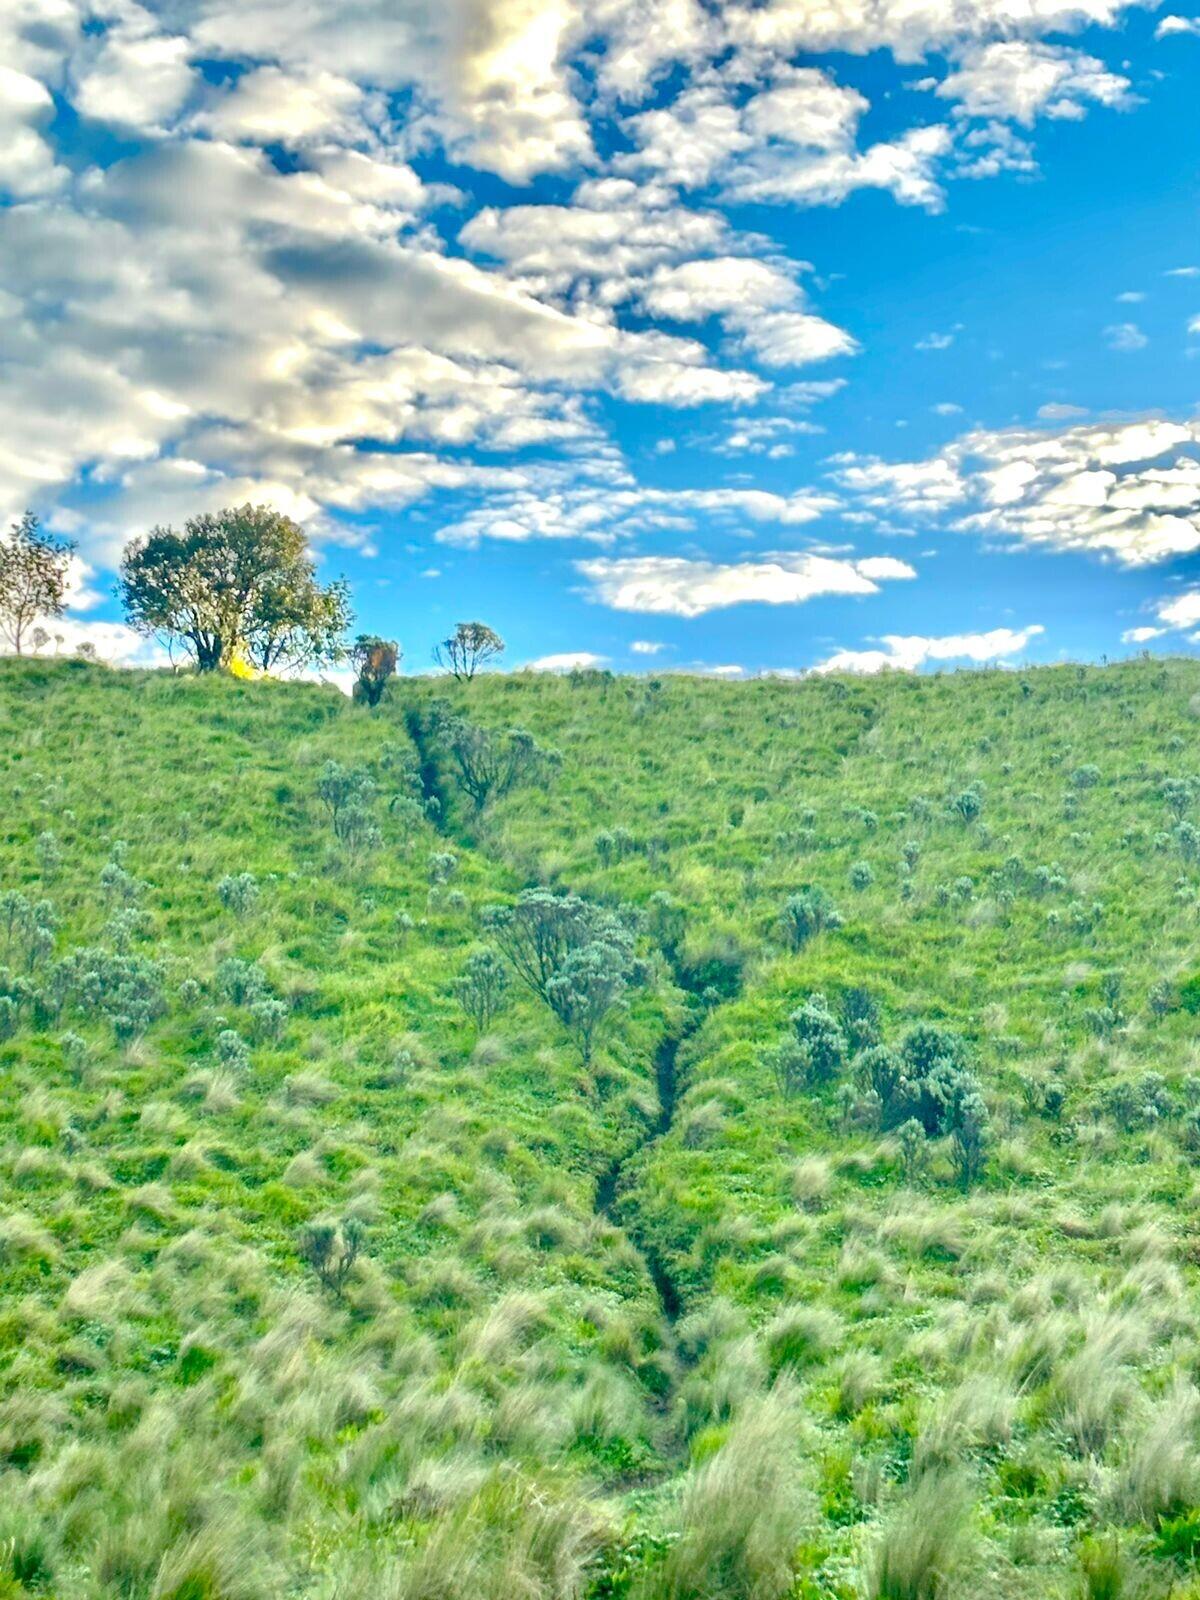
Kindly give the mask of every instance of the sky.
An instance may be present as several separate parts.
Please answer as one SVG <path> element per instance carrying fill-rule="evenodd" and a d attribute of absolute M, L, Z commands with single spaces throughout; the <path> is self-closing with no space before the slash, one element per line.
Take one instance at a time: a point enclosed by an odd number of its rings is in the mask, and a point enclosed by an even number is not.
<path fill-rule="evenodd" d="M 323 577 L 351 580 L 359 629 L 400 639 L 406 671 L 428 671 L 433 645 L 461 619 L 484 619 L 508 640 L 507 664 L 743 675 L 1021 664 L 1200 648 L 1200 10 L 1163 0 L 159 0 L 0 0 L 0 527 L 28 508 L 77 545 L 70 612 L 49 631 L 119 663 L 154 659 L 123 624 L 112 587 L 123 546 L 152 527 L 246 500 L 271 503 L 306 527 Z"/>

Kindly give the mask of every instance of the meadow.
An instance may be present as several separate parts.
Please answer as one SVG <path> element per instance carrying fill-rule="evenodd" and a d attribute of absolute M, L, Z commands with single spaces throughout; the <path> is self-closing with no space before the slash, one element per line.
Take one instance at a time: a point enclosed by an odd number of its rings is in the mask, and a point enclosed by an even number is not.
<path fill-rule="evenodd" d="M 945 675 L 734 683 L 593 673 L 396 679 L 371 710 L 319 685 L 111 670 L 86 662 L 0 659 L 0 1600 L 257 1600 L 377 1595 L 387 1600 L 1119 1600 L 1200 1597 L 1200 1311 L 1195 1161 L 1200 1150 L 1200 664 L 1179 660 Z"/>

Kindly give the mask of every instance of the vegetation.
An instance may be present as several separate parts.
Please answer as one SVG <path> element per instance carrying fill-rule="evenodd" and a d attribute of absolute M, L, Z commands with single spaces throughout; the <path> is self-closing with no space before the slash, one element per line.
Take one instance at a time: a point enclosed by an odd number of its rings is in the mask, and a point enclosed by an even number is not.
<path fill-rule="evenodd" d="M 120 596 L 131 626 L 171 649 L 182 648 L 201 673 L 229 666 L 239 655 L 265 672 L 329 664 L 339 658 L 351 616 L 347 584 L 341 579 L 325 587 L 318 584 L 303 532 L 291 519 L 267 506 L 246 505 L 188 518 L 181 533 L 161 527 L 127 546 L 120 568 Z"/>
<path fill-rule="evenodd" d="M 1200 1596 L 1200 1314 L 1195 1163 L 1200 1147 L 1200 876 L 1188 829 L 1200 831 L 1200 668 L 1188 662 L 788 683 L 493 674 L 386 680 L 373 710 L 322 686 L 7 658 L 0 673 L 0 1597 L 5 1600 L 243 1600 L 381 1592 L 398 1600 L 1003 1600 Z M 455 746 L 508 753 L 517 728 L 530 764 L 477 799 Z"/>
<path fill-rule="evenodd" d="M 35 516 L 27 511 L 10 529 L 7 538 L 0 540 L 0 639 L 20 656 L 27 642 L 37 645 L 48 637 L 40 627 L 40 622 L 60 617 L 65 609 L 70 560 L 74 547 L 69 541 L 57 539 L 43 530 Z"/>
<path fill-rule="evenodd" d="M 400 658 L 399 646 L 393 641 L 388 641 L 376 636 L 360 635 L 355 641 L 350 653 L 352 663 L 356 669 L 357 675 L 354 687 L 354 697 L 357 702 L 369 706 L 379 705 L 388 684 L 397 671 Z"/>
<path fill-rule="evenodd" d="M 438 645 L 433 652 L 435 662 L 460 682 L 470 682 L 481 668 L 498 659 L 505 651 L 505 644 L 498 634 L 487 625 L 477 621 L 458 623 L 453 633 Z"/>

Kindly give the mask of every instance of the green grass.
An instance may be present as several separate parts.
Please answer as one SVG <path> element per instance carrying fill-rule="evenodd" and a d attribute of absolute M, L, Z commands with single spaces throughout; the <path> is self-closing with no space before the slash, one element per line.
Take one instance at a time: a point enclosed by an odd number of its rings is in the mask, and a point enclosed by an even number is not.
<path fill-rule="evenodd" d="M 677 1600 L 1200 1594 L 1190 1529 L 1200 1510 L 1200 1315 L 1195 1181 L 1200 1075 L 1193 990 L 1200 959 L 1200 667 L 1185 662 L 802 683 L 510 676 L 398 682 L 372 713 L 323 688 L 0 660 L 0 889 L 54 905 L 53 943 L 34 958 L 0 926 L 0 991 L 26 996 L 0 1045 L 0 1600 L 250 1600 L 274 1595 Z M 990 1112 L 990 1145 L 980 1178 L 963 1190 L 944 1139 L 909 1173 L 850 1058 L 831 1081 L 784 1095 L 769 1060 L 797 1005 L 819 992 L 836 1008 L 850 988 L 870 992 L 889 1045 L 926 1022 L 963 1035 Z M 588 1067 L 549 1010 L 517 987 L 483 1039 L 455 1000 L 454 983 L 485 936 L 480 913 L 538 882 L 643 911 L 644 974 Z M 431 728 L 436 701 L 495 731 L 519 725 L 562 756 L 555 775 L 474 812 Z M 74 950 L 115 946 L 158 967 L 162 1014 L 116 1030 L 96 996 L 53 1000 Z M 328 760 L 372 773 L 379 845 L 356 860 L 338 844 L 316 787 Z M 366 1242 L 340 1293 L 321 1284 L 299 1248 L 307 1225 L 354 1219 Z M 811 883 L 831 894 L 842 923 L 792 951 L 779 918 L 788 895 Z M 257 964 L 278 1019 L 230 998 L 228 959 Z M 247 871 L 259 894 L 243 915 L 223 906 L 217 884 Z M 970 788 L 983 798 L 973 821 L 948 804 Z"/>

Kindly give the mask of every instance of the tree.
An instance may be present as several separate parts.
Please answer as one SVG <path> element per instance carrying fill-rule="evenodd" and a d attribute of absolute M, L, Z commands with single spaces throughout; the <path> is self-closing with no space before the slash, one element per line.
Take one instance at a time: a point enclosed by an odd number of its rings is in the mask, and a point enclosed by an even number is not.
<path fill-rule="evenodd" d="M 388 641 L 377 636 L 361 635 L 355 641 L 349 654 L 358 674 L 353 693 L 356 702 L 373 707 L 379 704 L 387 684 L 394 675 L 401 657 L 400 646 L 394 641 Z"/>
<path fill-rule="evenodd" d="M 488 946 L 475 951 L 469 956 L 463 972 L 454 985 L 454 992 L 460 1004 L 482 1034 L 503 1004 L 508 986 L 508 974 L 497 952 Z"/>
<path fill-rule="evenodd" d="M 460 788 L 472 799 L 476 812 L 482 812 L 491 799 L 500 799 L 519 784 L 536 782 L 559 759 L 555 753 L 542 749 L 527 731 L 515 728 L 501 734 L 453 717 L 445 726 L 445 738 L 456 768 L 456 775 Z"/>
<path fill-rule="evenodd" d="M 25 639 L 41 620 L 60 617 L 64 612 L 69 563 L 75 546 L 69 541 L 57 539 L 42 530 L 37 518 L 27 511 L 11 528 L 8 539 L 0 542 L 0 635 L 10 643 L 16 654 L 22 654 Z"/>
<path fill-rule="evenodd" d="M 597 940 L 568 953 L 559 969 L 547 983 L 547 998 L 552 1010 L 577 1044 L 584 1068 L 590 1064 L 595 1044 L 612 1011 L 622 1004 L 627 983 L 628 951 L 624 946 Z"/>
<path fill-rule="evenodd" d="M 181 533 L 160 526 L 128 548 L 121 563 L 119 592 L 131 625 L 140 633 L 188 650 L 201 672 L 227 667 L 240 651 L 266 670 L 281 667 L 294 668 L 333 661 L 341 655 L 341 637 L 350 622 L 347 585 L 341 579 L 326 588 L 318 584 L 303 532 L 296 522 L 267 506 L 249 504 L 188 518 Z"/>
<path fill-rule="evenodd" d="M 635 960 L 633 935 L 627 918 L 573 894 L 558 894 L 542 887 L 523 891 L 514 906 L 485 908 L 482 920 L 519 979 L 545 1003 L 577 1042 L 585 1066 L 589 1063 L 597 1039 L 611 1012 L 622 1002 L 626 987 L 639 979 L 639 963 Z"/>
<path fill-rule="evenodd" d="M 433 657 L 436 663 L 452 673 L 458 681 L 471 681 L 481 667 L 500 656 L 506 648 L 503 639 L 488 626 L 478 621 L 457 623 L 454 633 L 434 648 Z"/>
<path fill-rule="evenodd" d="M 252 663 L 265 672 L 331 665 L 344 657 L 343 639 L 353 619 L 347 580 L 339 578 L 325 588 L 314 582 L 308 562 L 281 572 L 266 584 L 245 642 L 247 654 Z"/>

